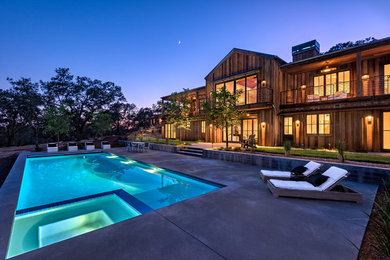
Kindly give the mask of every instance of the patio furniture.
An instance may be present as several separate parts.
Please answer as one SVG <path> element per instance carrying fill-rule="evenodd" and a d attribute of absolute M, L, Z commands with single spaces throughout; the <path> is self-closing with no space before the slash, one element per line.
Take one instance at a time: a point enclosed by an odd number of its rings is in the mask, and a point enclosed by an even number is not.
<path fill-rule="evenodd" d="M 67 151 L 73 152 L 74 151 L 78 151 L 78 148 L 77 143 L 73 142 L 68 142 L 67 145 Z"/>
<path fill-rule="evenodd" d="M 147 141 L 144 145 L 144 151 L 148 151 L 149 149 L 150 143 L 148 142 Z"/>
<path fill-rule="evenodd" d="M 106 141 L 102 141 L 101 144 L 101 149 L 104 149 L 102 150 L 107 149 L 111 149 L 111 147 L 110 143 Z"/>
<path fill-rule="evenodd" d="M 261 170 L 260 173 L 260 177 L 263 181 L 265 183 L 270 179 L 272 179 L 289 180 L 291 176 L 291 171 L 277 171 L 265 170 Z M 301 173 L 307 177 L 311 175 L 317 171 L 322 165 L 322 164 L 312 161 L 303 166 L 307 168 L 306 172 Z"/>
<path fill-rule="evenodd" d="M 325 182 L 318 186 L 315 186 L 311 183 L 307 181 L 300 181 L 278 180 L 272 179 L 268 181 L 268 189 L 272 192 L 274 197 L 291 197 L 304 198 L 328 200 L 349 201 L 358 203 L 362 203 L 362 195 L 359 193 L 349 188 L 338 184 L 343 180 L 349 176 L 349 171 L 333 166 L 326 171 L 321 175 L 329 178 Z"/>
<path fill-rule="evenodd" d="M 244 148 L 248 148 L 253 146 L 254 144 L 255 146 L 255 135 L 250 135 L 247 140 L 244 140 L 242 144 L 243 149 Z"/>
<path fill-rule="evenodd" d="M 132 151 L 132 142 L 127 141 L 125 142 L 125 146 L 127 150 L 128 151 Z"/>
<path fill-rule="evenodd" d="M 47 146 L 47 152 L 58 152 L 58 147 L 57 143 L 48 143 Z"/>
<path fill-rule="evenodd" d="M 85 142 L 85 149 L 88 150 L 95 150 L 95 146 L 94 143 L 90 142 Z"/>

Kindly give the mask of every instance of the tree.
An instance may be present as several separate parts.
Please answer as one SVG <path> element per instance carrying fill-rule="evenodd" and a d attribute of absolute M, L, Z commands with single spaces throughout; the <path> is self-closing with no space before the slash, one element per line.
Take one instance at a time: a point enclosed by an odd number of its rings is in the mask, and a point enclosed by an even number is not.
<path fill-rule="evenodd" d="M 229 92 L 224 85 L 219 91 L 212 91 L 212 101 L 206 102 L 204 105 L 204 109 L 206 113 L 206 118 L 215 124 L 215 127 L 225 129 L 226 139 L 226 149 L 228 149 L 228 128 L 233 126 L 238 123 L 239 123 L 239 119 L 242 114 L 238 109 L 236 105 L 240 96 L 242 93 L 242 91 L 238 91 L 234 93 Z"/>
<path fill-rule="evenodd" d="M 118 134 L 118 135 L 127 133 L 133 125 L 133 123 L 136 113 L 136 105 L 134 104 L 125 103 L 121 102 L 116 102 L 110 106 L 109 112 L 113 121 L 114 128 L 113 129 L 114 133 Z"/>
<path fill-rule="evenodd" d="M 94 117 L 91 126 L 92 133 L 93 131 L 97 137 L 101 137 L 105 134 L 104 133 L 112 129 L 113 121 L 110 115 L 110 114 L 103 112 L 98 112 Z"/>
<path fill-rule="evenodd" d="M 72 121 L 71 123 L 76 132 L 76 138 L 80 139 L 84 136 L 84 132 L 87 128 L 87 124 L 93 120 L 94 115 L 101 111 L 107 111 L 114 104 L 118 102 L 126 102 L 120 87 L 111 82 L 103 82 L 99 80 L 93 80 L 87 77 L 75 77 L 69 73 L 69 69 L 65 68 L 58 68 L 56 71 L 57 75 L 52 77 L 50 81 L 46 82 L 41 81 L 41 88 L 47 101 L 47 106 L 64 107 L 67 114 L 72 116 Z"/>
<path fill-rule="evenodd" d="M 372 37 L 368 37 L 368 38 L 356 41 L 356 42 L 349 41 L 347 42 L 339 43 L 331 47 L 327 52 L 323 53 L 324 54 L 325 54 L 341 50 L 353 47 L 358 46 L 378 40 L 376 38 Z"/>
<path fill-rule="evenodd" d="M 21 132 L 28 132 L 31 128 L 35 133 L 35 143 L 38 147 L 38 139 L 39 127 L 41 112 L 40 107 L 43 102 L 38 90 L 38 84 L 31 82 L 31 79 L 26 78 L 22 78 L 18 80 L 14 80 L 10 78 L 7 78 L 12 87 L 8 90 L 0 90 L 0 124 L 6 128 L 7 142 L 8 147 L 13 143 L 16 135 Z"/>
<path fill-rule="evenodd" d="M 189 91 L 188 89 L 183 89 L 183 92 L 179 93 L 175 92 L 171 94 L 169 102 L 165 103 L 166 111 L 166 116 L 167 114 L 166 121 L 167 123 L 176 125 L 176 128 L 179 129 L 179 137 L 180 143 L 182 139 L 181 129 L 190 130 L 190 119 L 189 115 L 191 108 L 190 106 Z"/>
<path fill-rule="evenodd" d="M 45 121 L 44 132 L 45 133 L 51 133 L 56 135 L 57 137 L 57 143 L 59 143 L 60 136 L 61 134 L 65 134 L 69 132 L 70 117 L 67 113 L 64 107 L 64 106 L 61 105 L 58 109 L 54 106 L 46 108 L 44 111 L 44 115 L 43 117 Z"/>

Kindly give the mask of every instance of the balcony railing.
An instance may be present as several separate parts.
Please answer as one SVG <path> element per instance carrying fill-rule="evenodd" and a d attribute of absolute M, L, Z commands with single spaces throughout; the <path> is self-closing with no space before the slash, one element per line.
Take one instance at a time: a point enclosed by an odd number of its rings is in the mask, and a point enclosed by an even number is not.
<path fill-rule="evenodd" d="M 337 84 L 330 84 L 322 86 L 303 86 L 299 88 L 282 91 L 280 97 L 280 104 L 293 104 L 317 102 L 332 100 L 346 99 L 351 98 L 369 96 L 373 96 L 390 95 L 390 76 L 378 76 L 365 79 L 363 78 L 360 82 L 360 95 L 357 89 L 359 81 L 350 81 Z"/>
<path fill-rule="evenodd" d="M 242 103 L 236 104 L 240 106 L 245 105 L 259 104 L 266 103 L 272 103 L 273 101 L 273 89 L 269 87 L 259 87 L 261 88 L 248 90 L 244 93 L 242 95 L 243 100 L 244 98 L 246 99 L 241 102 Z"/>

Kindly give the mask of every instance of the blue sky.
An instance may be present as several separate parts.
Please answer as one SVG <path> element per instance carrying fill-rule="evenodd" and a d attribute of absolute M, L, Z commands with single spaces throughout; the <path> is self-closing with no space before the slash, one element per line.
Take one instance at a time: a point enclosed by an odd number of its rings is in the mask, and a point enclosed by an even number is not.
<path fill-rule="evenodd" d="M 121 86 L 128 101 L 140 107 L 153 105 L 160 97 L 185 88 L 192 88 L 204 85 L 204 78 L 217 63 L 234 47 L 274 54 L 287 61 L 291 61 L 291 46 L 316 38 L 321 46 L 321 51 L 325 51 L 336 43 L 350 40 L 354 41 L 371 36 L 379 39 L 390 36 L 390 1 L 341 1 L 205 1 L 138 1 L 60 0 L 42 1 L 0 0 L 0 88 L 9 88 L 6 78 L 30 77 L 33 81 L 46 80 L 53 76 L 55 67 L 69 67 L 73 74 L 114 82 Z"/>

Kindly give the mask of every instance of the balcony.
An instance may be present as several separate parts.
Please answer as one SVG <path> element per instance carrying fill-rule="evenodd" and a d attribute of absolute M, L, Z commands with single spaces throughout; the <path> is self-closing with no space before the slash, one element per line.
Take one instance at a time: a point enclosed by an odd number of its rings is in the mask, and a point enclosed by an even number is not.
<path fill-rule="evenodd" d="M 329 84 L 325 86 L 306 86 L 304 85 L 299 88 L 283 91 L 280 94 L 280 104 L 283 105 L 294 104 L 311 103 L 336 100 L 341 100 L 359 97 L 373 97 L 377 96 L 390 95 L 390 76 L 376 76 L 378 77 L 364 78 L 359 81 L 354 81 L 344 82 L 341 84 Z"/>
<path fill-rule="evenodd" d="M 265 104 L 272 103 L 273 101 L 273 89 L 269 87 L 261 87 L 257 89 L 247 90 L 245 94 L 243 93 L 239 99 L 239 104 L 238 102 L 237 106 L 251 106 L 259 104 Z"/>

